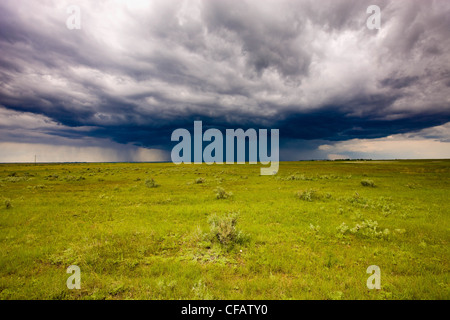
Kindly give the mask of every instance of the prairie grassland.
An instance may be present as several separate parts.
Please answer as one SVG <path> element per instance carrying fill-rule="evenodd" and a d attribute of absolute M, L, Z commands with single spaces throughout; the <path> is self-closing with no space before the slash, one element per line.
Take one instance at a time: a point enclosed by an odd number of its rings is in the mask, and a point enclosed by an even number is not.
<path fill-rule="evenodd" d="M 276 176 L 259 176 L 260 165 L 177 165 L 166 163 L 46 164 L 0 164 L 0 299 L 449 299 L 449 250 L 450 230 L 449 222 L 450 160 L 411 161 L 384 161 L 284 162 Z M 81 270 L 81 290 L 69 290 L 66 286 L 68 265 L 78 265 Z M 381 290 L 368 290 L 366 268 L 375 264 L 381 268 Z"/>

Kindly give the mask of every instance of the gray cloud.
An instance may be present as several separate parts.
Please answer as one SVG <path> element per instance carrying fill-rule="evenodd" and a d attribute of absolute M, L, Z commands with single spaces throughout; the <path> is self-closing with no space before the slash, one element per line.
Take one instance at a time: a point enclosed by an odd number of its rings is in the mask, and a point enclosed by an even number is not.
<path fill-rule="evenodd" d="M 206 124 L 218 127 L 278 127 L 287 146 L 296 146 L 295 140 L 345 140 L 357 138 L 379 138 L 394 134 L 402 134 L 440 125 L 450 121 L 450 3 L 446 1 L 357 1 L 353 0 L 301 1 L 150 1 L 146 3 L 139 1 L 6 1 L 0 3 L 0 104 L 9 110 L 31 113 L 49 120 L 53 126 L 36 128 L 32 131 L 50 144 L 53 140 L 46 135 L 76 138 L 89 137 L 164 149 L 169 147 L 171 130 L 178 127 L 191 127 L 193 119 L 203 119 Z M 8 123 L 0 122 L 1 141 L 30 142 L 33 136 L 18 129 L 13 132 L 10 125 L 18 119 L 10 118 Z M 366 26 L 366 8 L 372 4 L 380 5 L 382 15 L 381 30 L 369 30 Z M 82 30 L 68 30 L 65 25 L 68 15 L 65 10 L 70 3 L 81 7 Z"/>

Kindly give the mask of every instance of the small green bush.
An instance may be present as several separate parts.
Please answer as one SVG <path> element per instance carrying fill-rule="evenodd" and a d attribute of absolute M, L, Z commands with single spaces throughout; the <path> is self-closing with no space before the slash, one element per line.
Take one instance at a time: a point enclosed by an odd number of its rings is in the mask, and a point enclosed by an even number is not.
<path fill-rule="evenodd" d="M 390 229 L 385 229 L 382 231 L 378 229 L 378 222 L 370 219 L 366 219 L 360 223 L 358 223 L 352 228 L 343 223 L 337 228 L 338 234 L 345 234 L 349 232 L 352 234 L 359 235 L 366 238 L 388 238 L 390 234 Z"/>
<path fill-rule="evenodd" d="M 6 182 L 10 182 L 14 183 L 17 182 L 28 181 L 29 179 L 25 177 L 11 176 L 9 176 L 5 178 L 2 180 Z"/>
<path fill-rule="evenodd" d="M 205 182 L 205 179 L 200 177 L 196 179 L 195 182 L 197 184 L 201 184 Z"/>
<path fill-rule="evenodd" d="M 151 179 L 146 179 L 145 184 L 148 188 L 154 188 L 158 187 L 158 185 L 153 178 L 149 178 Z"/>
<path fill-rule="evenodd" d="M 367 179 L 365 179 L 361 181 L 361 185 L 367 187 L 375 187 L 375 183 L 371 180 Z"/>
<path fill-rule="evenodd" d="M 226 199 L 234 195 L 233 194 L 232 192 L 226 192 L 223 188 L 219 187 L 218 187 L 214 190 L 216 193 L 216 198 L 219 199 Z"/>
<path fill-rule="evenodd" d="M 344 221 L 340 226 L 336 228 L 339 234 L 346 234 L 349 229 L 350 229 Z"/>
<path fill-rule="evenodd" d="M 238 213 L 232 212 L 225 215 L 221 216 L 214 214 L 209 218 L 208 222 L 210 226 L 210 237 L 212 242 L 217 242 L 223 245 L 229 245 L 241 243 L 244 241 L 244 236 L 241 231 L 238 230 L 236 226 L 238 221 Z"/>
<path fill-rule="evenodd" d="M 59 177 L 60 176 L 56 174 L 52 174 L 50 175 L 49 175 L 45 177 L 44 176 L 44 180 L 48 180 L 53 181 L 58 179 Z"/>
<path fill-rule="evenodd" d="M 311 189 L 304 191 L 300 191 L 297 193 L 297 197 L 302 200 L 307 201 L 312 201 L 315 199 L 319 198 L 316 190 L 312 189 Z"/>

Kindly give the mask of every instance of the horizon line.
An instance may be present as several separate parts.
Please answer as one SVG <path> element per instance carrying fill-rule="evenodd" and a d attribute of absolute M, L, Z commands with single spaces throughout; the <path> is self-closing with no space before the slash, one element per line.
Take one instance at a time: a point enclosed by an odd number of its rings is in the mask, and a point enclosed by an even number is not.
<path fill-rule="evenodd" d="M 319 159 L 289 160 L 285 160 L 279 161 L 280 163 L 285 162 L 301 162 L 316 161 L 331 162 L 354 161 L 427 161 L 446 160 L 450 160 L 450 158 L 391 158 L 378 159 L 364 158 L 348 158 L 344 159 Z M 32 165 L 53 164 L 103 164 L 126 163 L 174 163 L 171 161 L 77 161 L 71 162 L 67 161 L 63 162 L 59 162 L 55 161 L 56 162 L 0 162 L 0 165 L 5 164 L 28 164 Z M 245 165 L 249 164 L 248 162 L 242 163 L 228 163 L 224 162 L 220 164 L 216 163 L 213 164 L 222 165 L 232 165 L 238 164 Z M 189 163 L 195 165 L 202 164 L 207 164 L 204 162 L 198 163 L 193 162 Z"/>

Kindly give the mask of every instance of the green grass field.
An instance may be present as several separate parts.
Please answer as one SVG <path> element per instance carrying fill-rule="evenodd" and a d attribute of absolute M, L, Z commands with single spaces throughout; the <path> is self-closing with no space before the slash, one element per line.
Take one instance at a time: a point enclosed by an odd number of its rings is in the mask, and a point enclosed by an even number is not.
<path fill-rule="evenodd" d="M 167 163 L 67 164 L 0 164 L 0 299 L 449 299 L 450 217 L 450 160 L 412 161 L 384 161 L 284 162 L 276 176 L 259 176 L 260 165 L 176 165 Z M 66 286 L 68 265 L 78 265 L 81 270 L 81 290 L 69 290 Z M 372 264 L 381 268 L 381 290 L 369 290 L 365 284 L 369 275 L 365 271 Z M 232 223 L 231 214 L 238 215 L 237 224 Z"/>

